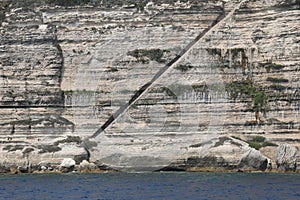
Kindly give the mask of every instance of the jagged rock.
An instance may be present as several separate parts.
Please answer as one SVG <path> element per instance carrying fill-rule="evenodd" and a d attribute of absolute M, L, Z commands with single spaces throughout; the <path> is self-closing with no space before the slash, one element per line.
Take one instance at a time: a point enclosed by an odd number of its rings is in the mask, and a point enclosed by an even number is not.
<path fill-rule="evenodd" d="M 250 171 L 257 171 L 259 170 L 264 171 L 267 167 L 268 159 L 258 151 L 250 147 L 246 142 L 226 136 L 220 136 L 210 139 L 202 140 L 201 142 L 192 144 L 186 147 L 186 143 L 172 144 L 164 144 L 159 150 L 156 144 L 154 144 L 146 149 L 138 151 L 129 151 L 125 149 L 120 149 L 119 155 L 114 151 L 110 151 L 112 155 L 105 154 L 101 159 L 101 154 L 97 154 L 100 158 L 98 162 L 117 170 L 134 171 L 147 171 L 151 170 L 174 171 L 227 171 L 225 170 L 234 171 L 238 169 Z M 156 150 L 157 154 L 152 152 Z M 106 151 L 103 147 L 102 151 Z M 137 156 L 139 155 L 145 155 L 143 156 Z"/>
<path fill-rule="evenodd" d="M 263 156 L 260 152 L 254 149 L 252 149 L 245 153 L 244 153 L 240 162 L 238 165 L 238 168 L 242 170 L 257 170 L 264 171 L 267 169 L 268 165 L 268 161 L 267 157 Z"/>
<path fill-rule="evenodd" d="M 4 166 L 0 166 L 0 173 L 6 173 L 10 172 L 10 169 L 9 168 Z"/>
<path fill-rule="evenodd" d="M 297 167 L 297 155 L 298 149 L 289 145 L 285 144 L 280 144 L 279 148 L 278 146 L 276 161 L 277 167 L 278 170 L 287 171 L 296 171 Z"/>
<path fill-rule="evenodd" d="M 11 166 L 10 169 L 10 173 L 13 174 L 18 174 L 18 170 L 16 166 Z"/>
<path fill-rule="evenodd" d="M 85 168 L 90 166 L 90 164 L 87 160 L 83 160 L 80 164 L 81 167 L 85 167 Z"/>
<path fill-rule="evenodd" d="M 177 162 L 173 163 L 162 170 L 177 170 L 200 171 L 219 171 L 228 170 L 233 171 L 238 169 L 252 171 L 265 170 L 267 166 L 267 158 L 258 151 L 249 147 L 247 143 L 230 137 L 219 137 L 207 141 L 203 143 L 194 144 L 189 147 L 188 152 L 185 156 L 177 160 Z"/>
<path fill-rule="evenodd" d="M 64 168 L 68 168 L 67 169 L 73 168 L 76 164 L 75 160 L 74 160 L 71 158 L 65 158 L 62 162 L 60 166 Z"/>
<path fill-rule="evenodd" d="M 78 170 L 81 172 L 94 172 L 97 168 L 95 164 L 93 163 L 88 162 L 87 160 L 83 160 L 78 167 Z"/>
<path fill-rule="evenodd" d="M 18 172 L 23 173 L 28 173 L 29 171 L 28 167 L 24 167 L 20 166 L 18 168 Z"/>
<path fill-rule="evenodd" d="M 86 153 L 84 153 L 80 155 L 76 155 L 75 154 L 74 159 L 77 165 L 78 164 L 79 164 L 83 161 L 89 159 L 88 153 L 84 152 Z"/>

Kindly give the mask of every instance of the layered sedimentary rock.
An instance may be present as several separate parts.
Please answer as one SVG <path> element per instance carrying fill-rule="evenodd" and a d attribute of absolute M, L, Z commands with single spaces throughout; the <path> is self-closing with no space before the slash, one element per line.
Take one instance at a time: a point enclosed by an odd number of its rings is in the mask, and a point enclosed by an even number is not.
<path fill-rule="evenodd" d="M 26 166 L 47 163 L 58 165 L 65 158 L 73 158 L 78 164 L 84 159 L 98 164 L 120 170 L 152 170 L 169 169 L 180 170 L 221 169 L 266 170 L 268 163 L 279 164 L 280 144 L 287 144 L 295 148 L 294 158 L 296 163 L 299 144 L 299 64 L 300 60 L 299 41 L 299 4 L 295 1 L 268 1 L 235 1 L 189 1 L 124 5 L 93 4 L 77 6 L 57 6 L 53 4 L 37 2 L 30 8 L 26 5 L 9 1 L 1 9 L 0 77 L 1 147 L 1 166 Z M 108 124 L 100 134 L 95 134 L 103 124 Z M 165 66 L 169 66 L 167 70 L 159 73 Z"/>
<path fill-rule="evenodd" d="M 288 145 L 284 144 L 281 144 L 278 149 L 276 163 L 279 169 L 285 171 L 295 171 L 297 167 L 297 149 Z"/>

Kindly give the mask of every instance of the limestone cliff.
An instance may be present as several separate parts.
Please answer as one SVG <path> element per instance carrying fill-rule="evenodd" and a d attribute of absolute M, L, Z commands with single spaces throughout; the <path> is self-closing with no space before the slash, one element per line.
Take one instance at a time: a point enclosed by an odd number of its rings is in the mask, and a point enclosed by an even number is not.
<path fill-rule="evenodd" d="M 4 172 L 13 166 L 26 168 L 44 165 L 59 165 L 64 158 L 73 158 L 77 164 L 87 159 L 101 167 L 105 166 L 120 170 L 266 170 L 268 163 L 281 170 L 296 170 L 297 166 L 300 135 L 299 112 L 300 107 L 299 74 L 300 51 L 299 44 L 300 9 L 298 0 L 250 1 L 167 1 L 75 1 L 44 0 L 20 2 L 12 0 L 0 1 L 0 114 L 0 163 Z"/>

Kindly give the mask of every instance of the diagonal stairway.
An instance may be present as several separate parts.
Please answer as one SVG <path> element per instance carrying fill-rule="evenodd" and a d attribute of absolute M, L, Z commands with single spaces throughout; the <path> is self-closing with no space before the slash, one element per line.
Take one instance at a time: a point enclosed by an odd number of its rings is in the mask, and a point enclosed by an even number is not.
<path fill-rule="evenodd" d="M 112 115 L 109 118 L 93 135 L 88 138 L 94 138 L 98 136 L 100 134 L 115 121 L 124 113 L 129 109 L 131 105 L 132 105 L 144 95 L 151 87 L 152 86 L 169 70 L 178 64 L 188 53 L 191 50 L 208 35 L 218 28 L 228 19 L 235 13 L 235 11 L 239 9 L 247 0 L 241 0 L 227 15 L 224 10 L 214 21 L 211 25 L 202 32 L 191 42 L 173 59 L 168 63 L 160 70 L 156 73 L 152 80 L 142 86 L 132 97 L 127 103 L 122 106 Z"/>

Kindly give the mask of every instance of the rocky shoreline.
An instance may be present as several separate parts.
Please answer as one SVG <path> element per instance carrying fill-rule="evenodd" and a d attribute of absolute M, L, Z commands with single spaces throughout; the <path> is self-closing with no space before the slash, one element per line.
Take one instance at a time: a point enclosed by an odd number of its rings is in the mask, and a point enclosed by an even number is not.
<path fill-rule="evenodd" d="M 29 168 L 15 167 L 5 168 L 1 167 L 0 175 L 3 174 L 51 174 L 74 173 L 84 174 L 97 173 L 129 173 L 127 172 L 99 167 L 94 164 L 88 163 L 89 166 L 83 165 L 76 165 L 69 168 L 60 166 L 47 166 L 49 167 L 41 166 L 33 166 Z M 200 173 L 204 172 L 213 173 L 286 173 L 290 174 L 291 173 L 295 173 L 299 174 L 300 170 L 292 171 L 286 171 L 274 169 L 268 169 L 264 171 L 256 170 L 250 170 L 230 169 L 232 170 L 221 168 L 203 167 L 201 168 L 192 168 L 185 170 L 159 170 L 153 171 L 153 173 L 168 172 L 180 172 L 195 173 L 199 172 Z M 148 171 L 146 172 L 128 172 L 131 173 L 149 173 Z"/>
<path fill-rule="evenodd" d="M 121 163 L 119 161 L 120 166 L 114 165 L 114 167 L 101 163 L 98 160 L 96 163 L 83 160 L 79 163 L 71 158 L 66 158 L 62 160 L 60 164 L 55 164 L 48 162 L 43 162 L 35 165 L 28 163 L 22 166 L 11 165 L 9 166 L 0 166 L 0 173 L 16 174 L 31 173 L 96 173 L 119 172 L 195 172 L 220 172 L 224 173 L 235 172 L 241 172 L 252 173 L 256 172 L 273 173 L 300 173 L 300 169 L 297 169 L 295 156 L 296 149 L 289 147 L 291 146 L 283 145 L 279 146 L 277 152 L 276 166 L 272 165 L 272 160 L 264 156 L 257 150 L 245 146 L 244 148 L 248 150 L 246 152 L 237 163 L 234 159 L 225 160 L 224 158 L 213 157 L 213 155 L 217 154 L 215 148 L 221 148 L 215 144 L 203 151 L 209 150 L 212 154 L 205 157 L 195 157 L 191 156 L 186 159 L 179 159 L 175 162 L 172 163 L 167 166 L 161 168 L 153 169 L 153 165 L 149 165 L 149 163 L 145 162 L 145 166 L 141 168 L 141 165 L 134 165 L 135 161 L 128 162 L 129 160 L 126 161 L 127 165 L 122 167 Z M 234 146 L 227 146 L 226 148 L 234 149 Z M 235 145 L 239 145 L 234 138 Z M 220 149 L 224 150 L 224 146 Z M 231 138 L 225 138 L 229 140 Z M 225 139 L 220 138 L 225 141 Z"/>

